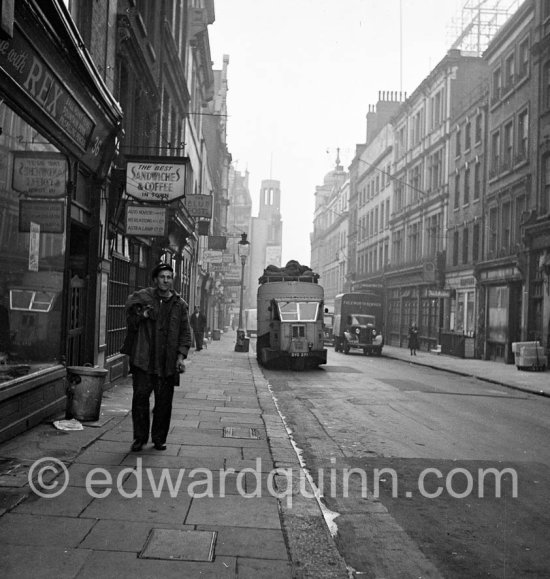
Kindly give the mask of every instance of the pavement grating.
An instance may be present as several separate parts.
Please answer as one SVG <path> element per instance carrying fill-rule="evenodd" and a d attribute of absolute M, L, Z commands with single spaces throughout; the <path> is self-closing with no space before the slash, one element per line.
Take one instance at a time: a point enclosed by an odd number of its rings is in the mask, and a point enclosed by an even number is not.
<path fill-rule="evenodd" d="M 214 555 L 214 547 L 217 535 L 217 532 L 205 531 L 175 530 L 167 529 L 153 528 L 150 533 L 143 549 L 139 556 L 141 559 L 155 559 L 172 560 L 212 562 Z"/>
<path fill-rule="evenodd" d="M 223 428 L 223 438 L 249 439 L 261 439 L 260 433 L 257 428 L 227 426 Z"/>

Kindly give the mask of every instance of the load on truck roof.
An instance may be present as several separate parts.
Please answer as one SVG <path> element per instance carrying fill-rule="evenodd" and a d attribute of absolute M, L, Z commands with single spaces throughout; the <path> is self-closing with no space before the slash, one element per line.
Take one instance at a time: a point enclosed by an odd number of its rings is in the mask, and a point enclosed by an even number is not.
<path fill-rule="evenodd" d="M 279 267 L 272 265 L 268 265 L 264 270 L 263 275 L 258 279 L 259 284 L 283 281 L 295 281 L 317 283 L 319 278 L 319 274 L 313 272 L 308 266 L 302 265 L 297 260 L 291 260 L 283 267 Z"/>

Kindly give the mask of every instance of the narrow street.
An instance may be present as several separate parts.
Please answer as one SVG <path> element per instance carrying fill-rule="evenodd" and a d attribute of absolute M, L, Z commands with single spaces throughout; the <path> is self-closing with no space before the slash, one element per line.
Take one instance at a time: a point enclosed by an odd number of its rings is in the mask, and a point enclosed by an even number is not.
<path fill-rule="evenodd" d="M 301 450 L 308 470 L 323 492 L 326 506 L 340 515 L 334 520 L 338 526 L 337 545 L 347 564 L 361 577 L 544 577 L 550 565 L 550 556 L 545 546 L 550 492 L 543 481 L 548 480 L 550 460 L 548 413 L 549 399 L 393 359 L 339 354 L 330 349 L 327 365 L 318 371 L 302 372 L 264 371 L 296 443 Z M 344 477 L 345 469 L 356 469 L 356 475 Z M 362 493 L 365 479 L 369 497 Z"/>

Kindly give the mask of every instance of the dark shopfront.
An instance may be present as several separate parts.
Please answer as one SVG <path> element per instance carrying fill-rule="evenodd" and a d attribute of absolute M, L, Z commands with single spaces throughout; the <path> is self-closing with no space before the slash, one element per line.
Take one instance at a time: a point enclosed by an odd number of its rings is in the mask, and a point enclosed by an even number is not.
<path fill-rule="evenodd" d="M 386 300 L 387 338 L 389 344 L 401 347 L 407 347 L 408 341 L 408 329 L 413 321 L 417 324 L 419 331 L 419 337 L 420 349 L 426 351 L 432 349 L 438 344 L 440 339 L 439 332 L 443 324 L 443 316 L 445 299 L 447 292 L 442 291 L 434 284 L 417 283 L 413 285 L 411 277 L 399 275 L 387 278 Z M 421 271 L 416 277 L 418 282 L 424 277 Z"/>
<path fill-rule="evenodd" d="M 521 324 L 523 307 L 523 282 L 521 273 L 515 265 L 507 264 L 500 265 L 493 263 L 480 266 L 477 273 L 479 283 L 480 327 L 480 344 L 483 349 L 483 359 L 503 362 L 511 364 L 515 362 L 512 350 L 512 343 L 522 340 Z"/>
<path fill-rule="evenodd" d="M 22 2 L 16 2 L 12 34 L 9 29 L 0 40 L 0 425 L 0 440 L 4 440 L 63 410 L 65 403 L 65 365 L 97 364 L 97 300 L 102 287 L 98 283 L 98 263 L 103 233 L 100 216 L 106 188 L 106 180 L 121 112 L 91 63 L 79 48 L 64 7 L 53 2 Z"/>

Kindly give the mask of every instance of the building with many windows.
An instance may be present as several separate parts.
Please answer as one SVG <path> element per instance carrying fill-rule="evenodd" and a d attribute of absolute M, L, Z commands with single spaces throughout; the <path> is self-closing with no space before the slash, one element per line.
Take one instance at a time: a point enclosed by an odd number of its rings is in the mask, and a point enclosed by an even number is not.
<path fill-rule="evenodd" d="M 526 337 L 522 329 L 527 327 L 528 302 L 525 298 L 527 292 L 528 260 L 523 239 L 522 224 L 528 211 L 536 210 L 536 198 L 533 180 L 535 165 L 532 161 L 531 126 L 531 114 L 536 94 L 530 59 L 530 51 L 534 29 L 534 2 L 527 0 L 496 34 L 483 56 L 489 68 L 489 84 L 487 180 L 484 214 L 484 248 L 482 260 L 476 264 L 475 273 L 479 286 L 479 304 L 481 315 L 479 330 L 483 357 L 513 363 L 512 342 L 519 341 Z"/>
<path fill-rule="evenodd" d="M 112 93 L 114 77 L 107 63 L 113 63 L 116 35 L 111 27 L 113 15 L 102 2 L 88 6 L 93 15 L 93 25 L 106 33 L 104 41 L 83 51 L 82 38 L 64 2 L 22 0 L 0 4 L 1 40 L 0 65 L 0 360 L 0 440 L 4 440 L 64 409 L 66 402 L 66 364 L 94 363 L 100 358 L 105 336 L 100 304 L 105 302 L 107 289 L 104 283 L 102 253 L 108 243 L 104 223 L 109 187 L 109 173 L 120 137 L 123 112 Z"/>
<path fill-rule="evenodd" d="M 447 249 L 447 230 L 449 191 L 449 169 L 451 165 L 451 138 L 453 123 L 467 94 L 485 78 L 486 65 L 480 58 L 466 55 L 455 49 L 449 51 L 404 103 L 392 122 L 394 129 L 393 200 L 390 220 L 391 238 L 391 250 L 390 265 L 386 274 L 388 321 L 387 336 L 390 344 L 399 345 L 406 343 L 409 325 L 414 322 L 418 325 L 421 348 L 429 348 L 439 343 L 439 329 L 448 326 L 450 292 L 445 289 L 445 253 Z"/>
<path fill-rule="evenodd" d="M 320 275 L 320 281 L 325 291 L 325 304 L 330 311 L 334 305 L 334 297 L 345 289 L 345 278 L 347 270 L 348 254 L 348 244 L 349 198 L 350 190 L 349 175 L 340 164 L 339 150 L 334 169 L 325 176 L 323 185 L 316 187 L 313 231 L 310 236 L 311 248 L 311 269 Z"/>
<path fill-rule="evenodd" d="M 483 258 L 483 245 L 485 233 L 486 167 L 487 153 L 488 83 L 482 82 L 468 94 L 453 121 L 450 144 L 449 201 L 447 232 L 447 240 L 445 288 L 450 291 L 448 323 L 441 331 L 440 342 L 444 353 L 472 357 L 482 353 L 483 342 L 475 343 L 478 325 L 484 321 L 479 316 L 477 285 L 474 268 Z"/>
<path fill-rule="evenodd" d="M 521 142 L 525 144 L 531 162 L 537 169 L 533 171 L 532 186 L 533 200 L 523 220 L 523 239 L 528 253 L 526 273 L 527 311 L 525 339 L 539 339 L 545 345 L 547 352 L 550 351 L 550 3 L 544 0 L 534 1 L 535 21 L 531 37 L 532 41 L 531 56 L 527 56 L 534 88 L 530 105 L 531 131 Z M 521 52 L 520 60 L 526 59 Z"/>
<path fill-rule="evenodd" d="M 4 241 L 0 246 L 0 357 L 0 441 L 65 408 L 65 366 L 98 365 L 108 370 L 108 382 L 127 372 L 127 358 L 119 353 L 126 333 L 124 302 L 133 290 L 150 285 L 150 270 L 159 259 L 172 263 L 175 273 L 175 288 L 190 303 L 210 307 L 213 296 L 207 289 L 214 277 L 198 260 L 210 237 L 221 238 L 226 228 L 228 170 L 230 158 L 225 142 L 227 58 L 221 71 L 212 70 L 208 30 L 215 17 L 213 0 L 157 2 L 130 0 L 83 2 L 79 0 L 23 0 L 1 3 L 0 100 L 0 238 Z"/>

